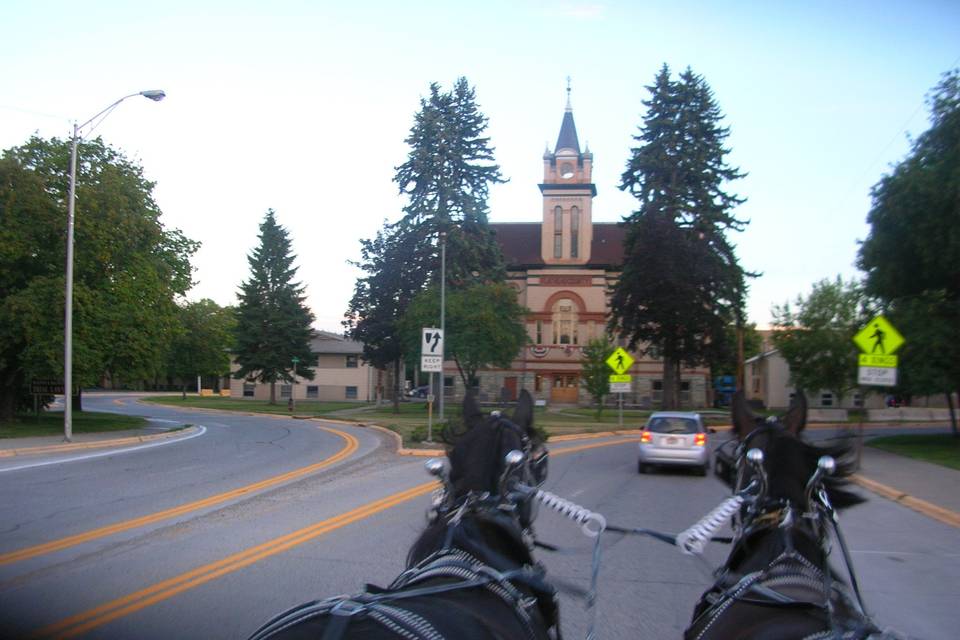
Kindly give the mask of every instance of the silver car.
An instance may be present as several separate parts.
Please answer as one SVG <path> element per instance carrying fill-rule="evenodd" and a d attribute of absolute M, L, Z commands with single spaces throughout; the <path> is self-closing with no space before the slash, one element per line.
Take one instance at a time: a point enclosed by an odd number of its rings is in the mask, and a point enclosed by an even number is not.
<path fill-rule="evenodd" d="M 686 412 L 658 412 L 651 415 L 641 431 L 641 440 L 639 444 L 638 472 L 645 473 L 651 465 L 663 465 L 695 467 L 700 475 L 706 475 L 710 462 L 708 439 L 708 431 L 698 413 Z"/>

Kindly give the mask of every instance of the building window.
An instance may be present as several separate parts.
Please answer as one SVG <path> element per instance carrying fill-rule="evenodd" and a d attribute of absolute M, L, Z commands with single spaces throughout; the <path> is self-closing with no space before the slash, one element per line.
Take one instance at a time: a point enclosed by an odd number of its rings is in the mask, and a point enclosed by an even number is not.
<path fill-rule="evenodd" d="M 534 392 L 538 392 L 542 391 L 543 385 L 543 376 L 540 374 L 535 374 L 534 381 Z"/>
<path fill-rule="evenodd" d="M 562 258 L 562 209 L 560 206 L 556 206 L 554 210 L 554 258 Z"/>
<path fill-rule="evenodd" d="M 858 392 L 854 392 L 852 401 L 855 408 L 862 408 L 864 405 L 863 396 Z"/>
<path fill-rule="evenodd" d="M 345 386 L 345 399 L 357 399 L 358 395 L 358 386 Z"/>
<path fill-rule="evenodd" d="M 543 320 L 537 320 L 535 324 L 536 328 L 536 335 L 535 344 L 543 344 Z"/>
<path fill-rule="evenodd" d="M 761 379 L 758 375 L 752 378 L 753 384 L 753 393 L 760 393 L 761 387 Z"/>
<path fill-rule="evenodd" d="M 253 383 L 243 383 L 243 397 L 255 397 L 255 389 L 256 385 Z"/>
<path fill-rule="evenodd" d="M 578 207 L 571 207 L 571 235 L 570 256 L 574 258 L 578 257 L 578 246 L 579 236 L 580 216 Z"/>
<path fill-rule="evenodd" d="M 293 388 L 292 384 L 282 384 L 280 390 L 280 398 L 291 398 L 292 394 L 292 390 Z"/>
<path fill-rule="evenodd" d="M 821 406 L 826 407 L 833 406 L 834 399 L 832 393 L 828 392 L 821 393 L 820 402 Z"/>
<path fill-rule="evenodd" d="M 652 380 L 652 401 L 655 403 L 661 403 L 663 398 L 663 380 Z"/>
<path fill-rule="evenodd" d="M 358 368 L 358 355 L 345 355 L 346 362 L 345 363 L 346 368 Z"/>
<path fill-rule="evenodd" d="M 319 396 L 319 387 L 316 385 L 308 385 L 306 388 L 306 397 L 309 399 L 317 399 Z"/>
<path fill-rule="evenodd" d="M 553 344 L 574 345 L 578 344 L 578 320 L 576 308 L 572 300 L 568 299 L 561 299 L 554 305 L 552 317 L 553 335 Z"/>
<path fill-rule="evenodd" d="M 691 401 L 691 384 L 689 380 L 684 380 L 680 382 L 680 402 L 684 404 L 689 404 Z"/>

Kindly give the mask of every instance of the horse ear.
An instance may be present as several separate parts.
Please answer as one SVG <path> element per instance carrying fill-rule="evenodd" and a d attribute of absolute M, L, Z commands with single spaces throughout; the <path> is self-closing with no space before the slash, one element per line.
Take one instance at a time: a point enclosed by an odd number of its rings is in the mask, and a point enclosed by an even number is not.
<path fill-rule="evenodd" d="M 737 438 L 743 440 L 756 426 L 756 417 L 747 403 L 744 392 L 741 389 L 735 392 L 731 401 L 731 410 L 733 426 L 733 431 Z"/>
<path fill-rule="evenodd" d="M 807 405 L 806 396 L 803 390 L 799 388 L 795 390 L 794 398 L 790 408 L 784 416 L 782 420 L 787 430 L 795 435 L 799 434 L 805 427 L 807 414 Z"/>
<path fill-rule="evenodd" d="M 517 405 L 512 418 L 512 422 L 527 431 L 531 430 L 533 423 L 533 399 L 530 393 L 524 388 L 519 396 Z"/>
<path fill-rule="evenodd" d="M 482 422 L 483 414 L 472 391 L 469 391 L 465 394 L 462 406 L 462 417 L 465 426 L 468 430 Z"/>

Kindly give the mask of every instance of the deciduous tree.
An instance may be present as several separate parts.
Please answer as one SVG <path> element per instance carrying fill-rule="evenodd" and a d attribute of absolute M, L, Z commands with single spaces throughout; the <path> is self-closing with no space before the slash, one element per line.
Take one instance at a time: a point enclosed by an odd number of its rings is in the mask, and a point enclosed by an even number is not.
<path fill-rule="evenodd" d="M 104 376 L 136 383 L 163 373 L 176 313 L 175 300 L 191 287 L 190 258 L 198 245 L 176 230 L 166 228 L 161 221 L 161 213 L 152 196 L 154 184 L 145 178 L 141 167 L 98 138 L 79 143 L 77 169 L 73 309 L 73 377 L 77 387 L 98 384 Z M 6 150 L 0 160 L 0 419 L 11 419 L 31 377 L 61 378 L 63 370 L 63 330 L 67 195 L 70 140 L 32 138 L 21 146 Z"/>
<path fill-rule="evenodd" d="M 831 391 L 839 401 L 851 390 L 857 387 L 858 348 L 851 338 L 870 320 L 862 287 L 854 281 L 845 282 L 839 276 L 833 281 L 825 279 L 814 284 L 808 298 L 798 296 L 793 307 L 789 302 L 774 307 L 773 312 L 775 331 L 773 335 L 774 343 L 790 367 L 791 382 L 794 386 L 812 392 L 823 389 Z"/>
<path fill-rule="evenodd" d="M 233 332 L 236 321 L 235 310 L 230 307 L 221 307 L 211 300 L 204 299 L 197 302 L 187 303 L 178 308 L 177 328 L 171 344 L 169 364 L 169 373 L 179 379 L 184 397 L 186 393 L 186 382 L 196 376 L 213 376 L 220 377 L 229 374 Z"/>
<path fill-rule="evenodd" d="M 581 384 L 590 395 L 596 406 L 598 419 L 602 414 L 604 398 L 610 394 L 610 388 L 609 377 L 612 371 L 607 364 L 606 360 L 614 350 L 614 346 L 607 336 L 593 338 L 583 347 L 581 359 Z"/>

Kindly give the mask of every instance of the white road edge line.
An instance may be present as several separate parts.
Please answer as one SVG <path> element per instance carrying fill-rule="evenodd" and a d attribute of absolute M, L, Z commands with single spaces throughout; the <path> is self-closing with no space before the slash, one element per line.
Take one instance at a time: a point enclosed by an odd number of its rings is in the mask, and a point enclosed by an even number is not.
<path fill-rule="evenodd" d="M 151 448 L 173 444 L 182 442 L 205 434 L 207 430 L 203 425 L 195 425 L 199 428 L 198 432 L 182 438 L 173 438 L 155 442 L 147 443 L 137 446 L 121 449 L 75 456 L 68 458 L 58 459 L 6 468 L 0 468 L 0 473 L 52 465 L 86 460 L 113 455 L 119 455 Z"/>

